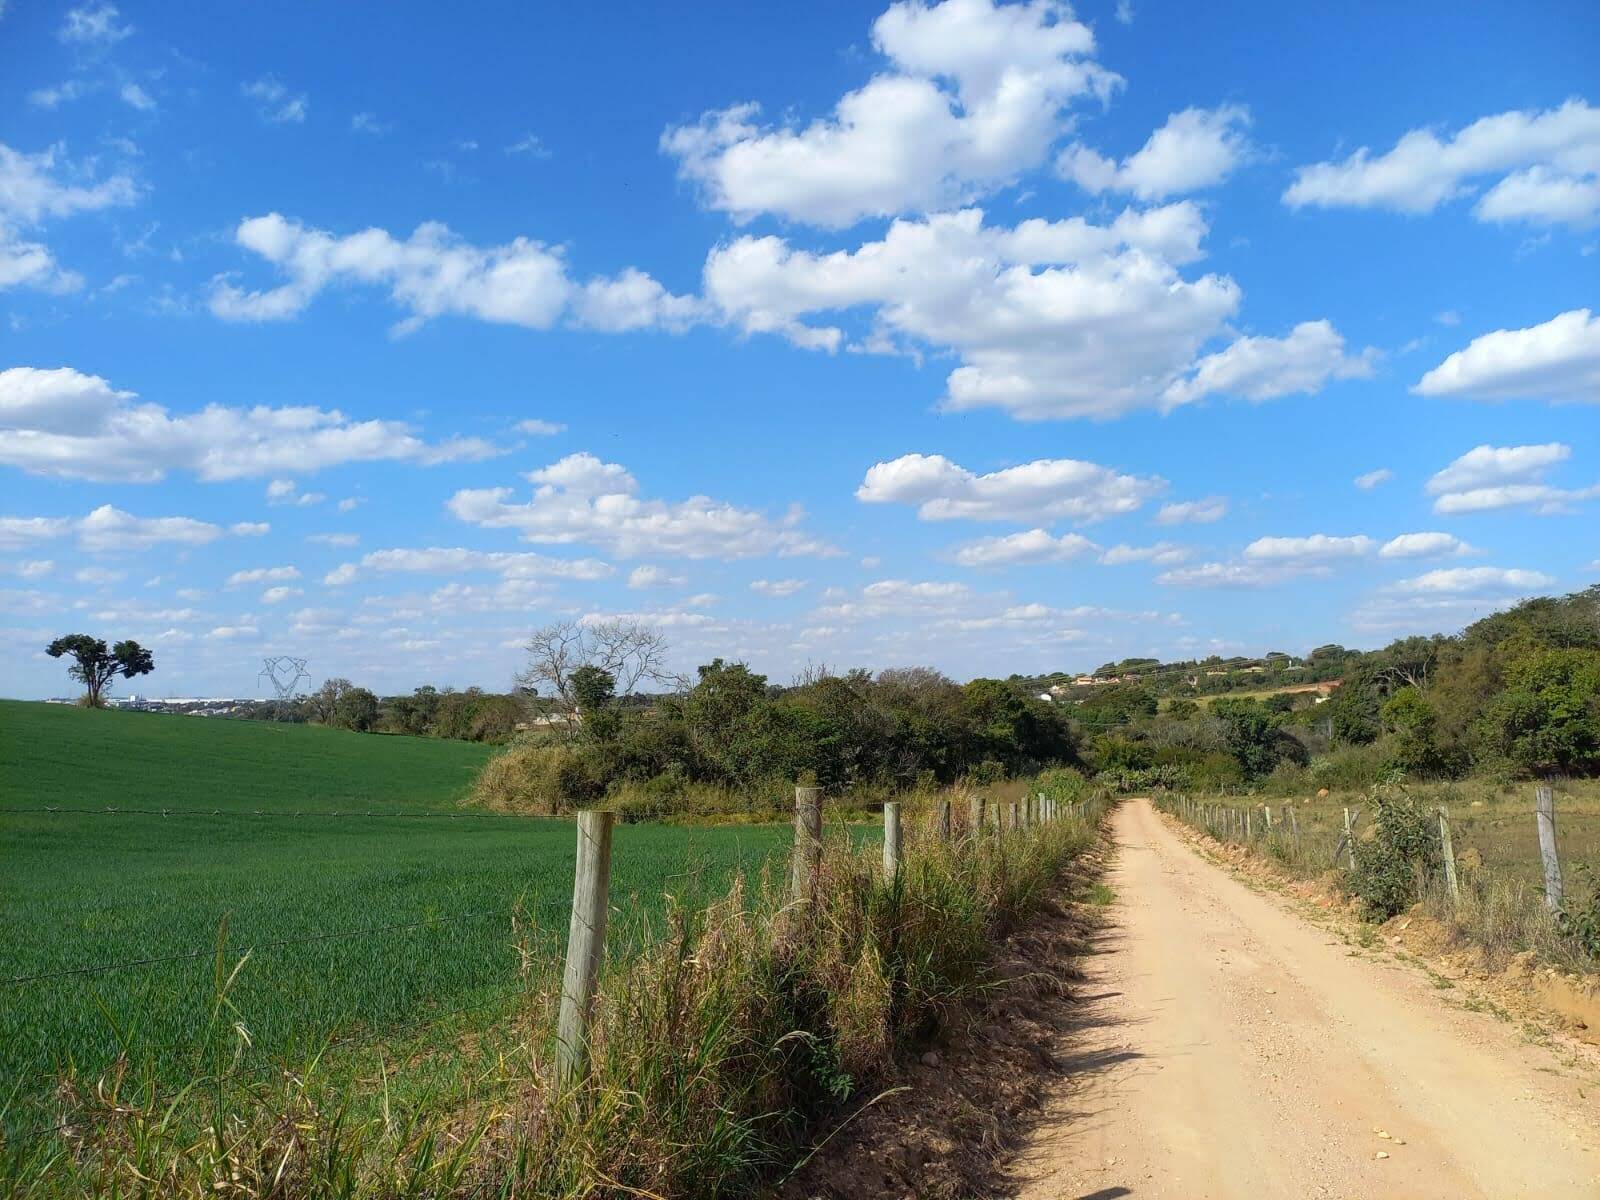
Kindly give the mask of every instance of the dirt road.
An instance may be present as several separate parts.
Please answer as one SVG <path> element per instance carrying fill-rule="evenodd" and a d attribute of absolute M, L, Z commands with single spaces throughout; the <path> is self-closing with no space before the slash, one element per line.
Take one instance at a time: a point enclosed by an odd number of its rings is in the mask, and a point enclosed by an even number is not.
<path fill-rule="evenodd" d="M 1113 928 L 1087 962 L 1086 1017 L 1065 1051 L 1075 1064 L 1015 1164 L 1027 1200 L 1112 1200 L 1117 1197 L 1252 1198 L 1305 1197 L 1600 1198 L 1600 1089 L 1589 1066 L 1566 1063 L 1511 1024 L 1446 1003 L 1424 971 L 1364 956 L 1289 908 L 1287 900 L 1258 893 L 1201 857 L 1142 800 L 1124 804 L 1113 819 L 1119 852 L 1108 882 L 1115 892 Z"/>

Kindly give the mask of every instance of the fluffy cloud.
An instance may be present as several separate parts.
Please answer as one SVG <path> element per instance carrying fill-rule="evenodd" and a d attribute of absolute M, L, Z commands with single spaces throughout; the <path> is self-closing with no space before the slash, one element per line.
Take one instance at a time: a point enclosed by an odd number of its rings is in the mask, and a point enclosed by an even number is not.
<path fill-rule="evenodd" d="M 1232 395 L 1259 402 L 1291 394 L 1317 393 L 1329 380 L 1370 377 L 1375 352 L 1368 350 L 1353 356 L 1345 354 L 1345 341 L 1329 321 L 1319 320 L 1300 323 L 1283 339 L 1257 336 L 1241 337 L 1222 350 L 1199 359 L 1190 375 L 1171 384 L 1163 395 L 1164 406 L 1171 407 L 1192 402 L 1212 393 Z"/>
<path fill-rule="evenodd" d="M 1100 561 L 1106 565 L 1122 565 L 1138 562 L 1148 562 L 1154 565 L 1165 566 L 1175 565 L 1186 561 L 1192 554 L 1191 549 L 1171 542 L 1161 541 L 1151 545 L 1138 547 L 1122 543 L 1107 549 L 1100 555 Z"/>
<path fill-rule="evenodd" d="M 1192 567 L 1182 567 L 1160 573 L 1154 579 L 1160 585 L 1192 588 L 1252 589 L 1277 585 L 1307 573 L 1301 566 L 1265 565 L 1254 563 L 1233 563 L 1209 562 Z"/>
<path fill-rule="evenodd" d="M 1415 558 L 1469 555 L 1475 552 L 1475 548 L 1451 534 L 1433 531 L 1401 534 L 1384 543 L 1379 552 L 1382 558 Z"/>
<path fill-rule="evenodd" d="M 101 481 L 155 482 L 171 471 L 188 471 L 207 481 L 266 475 L 281 470 L 314 470 L 351 461 L 406 460 L 428 463 L 480 459 L 498 452 L 490 444 L 474 438 L 425 443 L 403 422 L 381 420 L 353 421 L 337 411 L 307 406 L 245 409 L 211 405 L 195 413 L 174 415 L 161 405 L 137 402 L 134 392 L 113 389 L 105 379 L 68 368 L 12 367 L 0 373 L 0 462 L 36 474 Z"/>
<path fill-rule="evenodd" d="M 1070 459 L 1044 459 L 982 475 L 969 471 L 941 455 L 910 454 L 871 466 L 855 495 L 863 502 L 914 504 L 921 519 L 1050 522 L 1065 520 L 1088 522 L 1136 510 L 1167 487 L 1160 477 L 1139 477 L 1120 473 L 1094 463 Z"/>
<path fill-rule="evenodd" d="M 1563 313 L 1542 324 L 1518 330 L 1498 330 L 1481 336 L 1425 374 L 1413 390 L 1426 396 L 1456 396 L 1494 400 L 1533 396 L 1600 404 L 1600 319 L 1584 308 Z"/>
<path fill-rule="evenodd" d="M 1387 468 L 1379 468 L 1356 477 L 1353 482 L 1356 487 L 1363 490 L 1371 490 L 1391 480 L 1394 475 L 1393 471 Z"/>
<path fill-rule="evenodd" d="M 608 564 L 592 558 L 560 559 L 533 552 L 488 552 L 464 548 L 431 547 L 416 549 L 385 549 L 369 553 L 360 560 L 359 567 L 371 572 L 386 573 L 458 574 L 471 571 L 491 572 L 510 580 L 564 579 L 592 581 L 609 577 L 614 571 Z M 357 564 L 344 564 L 334 572 L 340 584 L 353 581 L 359 574 Z"/>
<path fill-rule="evenodd" d="M 1079 143 L 1064 150 L 1056 162 L 1058 174 L 1095 194 L 1107 191 L 1130 192 L 1147 201 L 1218 185 L 1249 157 L 1250 147 L 1245 131 L 1250 122 L 1246 108 L 1229 104 L 1213 110 L 1191 108 L 1172 114 L 1138 151 L 1118 163 Z"/>
<path fill-rule="evenodd" d="M 301 492 L 293 479 L 273 479 L 267 484 L 266 495 L 269 505 L 293 505 L 303 507 L 314 506 L 327 500 L 327 494 L 320 492 Z"/>
<path fill-rule="evenodd" d="M 1009 535 L 984 538 L 955 547 L 949 552 L 949 558 L 960 565 L 971 567 L 990 567 L 1040 564 L 1068 561 L 1099 548 L 1089 539 L 1075 532 L 1054 537 L 1042 528 Z"/>
<path fill-rule="evenodd" d="M 589 453 L 576 453 L 526 476 L 536 486 L 529 502 L 513 502 L 511 488 L 467 489 L 456 492 L 446 507 L 458 519 L 481 527 L 515 529 L 528 542 L 554 544 L 584 543 L 604 547 L 622 557 L 657 556 L 734 559 L 774 554 L 781 556 L 834 554 L 835 549 L 799 529 L 803 514 L 796 507 L 780 519 L 700 495 L 676 502 L 640 498 L 638 481 L 620 464 L 606 463 Z"/>
<path fill-rule="evenodd" d="M 300 571 L 291 565 L 239 570 L 231 574 L 227 580 L 227 586 L 231 587 L 246 584 L 269 582 L 275 583 L 296 580 L 301 577 Z"/>
<path fill-rule="evenodd" d="M 704 295 L 726 320 L 749 332 L 776 333 L 803 347 L 833 351 L 847 344 L 843 328 L 813 319 L 867 309 L 872 328 L 850 348 L 878 352 L 926 348 L 958 354 L 961 363 L 948 375 L 945 405 L 955 410 L 996 406 L 1019 418 L 1112 417 L 1140 407 L 1170 407 L 1184 399 L 1166 391 L 1186 376 L 1203 344 L 1222 333 L 1240 301 L 1239 288 L 1225 276 L 1184 279 L 1178 267 L 1197 258 L 1206 224 L 1194 204 L 1183 202 L 1147 211 L 1128 210 L 1105 226 L 1078 219 L 1026 221 L 1014 227 L 988 226 L 977 208 L 894 222 L 881 240 L 827 255 L 796 249 L 781 237 L 742 237 L 711 251 L 704 272 Z"/>
<path fill-rule="evenodd" d="M 1374 540 L 1364 535 L 1344 536 L 1315 534 L 1301 537 L 1261 537 L 1246 546 L 1243 553 L 1247 559 L 1260 563 L 1302 564 L 1323 564 L 1369 555 L 1376 546 Z"/>
<path fill-rule="evenodd" d="M 932 7 L 916 2 L 895 3 L 873 23 L 872 43 L 891 68 L 842 98 L 831 115 L 802 127 L 778 128 L 759 123 L 759 106 L 750 102 L 707 113 L 694 125 L 670 128 L 662 135 L 661 148 L 678 160 L 681 177 L 699 186 L 707 204 L 743 222 L 765 212 L 827 227 L 845 227 L 863 218 L 945 206 L 1002 184 L 1044 161 L 1068 119 L 1066 107 L 1081 96 L 1107 98 L 1120 79 L 1092 62 L 1093 34 L 1062 5 L 1046 0 L 1000 6 L 988 0 L 948 0 Z"/>
<path fill-rule="evenodd" d="M 675 587 L 682 586 L 688 582 L 686 576 L 674 573 L 660 566 L 646 564 L 633 569 L 627 579 L 627 587 L 637 590 L 661 587 Z"/>
<path fill-rule="evenodd" d="M 1228 513 L 1228 502 L 1224 497 L 1212 496 L 1200 500 L 1168 503 L 1161 506 L 1155 518 L 1156 524 L 1171 525 L 1189 523 L 1200 524 L 1215 523 Z"/>
<path fill-rule="evenodd" d="M 787 579 L 775 580 L 759 579 L 751 582 L 749 588 L 757 594 L 776 598 L 785 598 L 795 594 L 807 586 L 807 581 L 800 579 Z"/>
<path fill-rule="evenodd" d="M 58 517 L 0 517 L 0 549 L 16 549 L 75 534 L 81 548 L 93 552 L 145 550 L 158 544 L 205 545 L 223 536 L 224 532 L 219 526 L 187 517 L 139 517 L 107 504 L 98 507 L 82 518 Z"/>
<path fill-rule="evenodd" d="M 1283 200 L 1292 207 L 1377 207 L 1422 214 L 1467 191 L 1474 180 L 1499 176 L 1498 182 L 1475 204 L 1474 215 L 1484 221 L 1519 221 L 1587 227 L 1600 220 L 1600 110 L 1574 98 L 1557 108 L 1540 112 L 1512 111 L 1480 119 L 1444 140 L 1427 128 L 1407 132 L 1388 153 L 1375 156 L 1364 146 L 1340 162 L 1323 162 L 1299 168 Z"/>
<path fill-rule="evenodd" d="M 280 603 L 288 599 L 302 594 L 302 589 L 286 586 L 276 586 L 267 589 L 262 593 L 260 599 L 262 603 L 271 605 Z"/>
<path fill-rule="evenodd" d="M 1396 584 L 1395 591 L 1411 594 L 1474 594 L 1496 592 L 1526 592 L 1548 587 L 1555 582 L 1553 577 L 1531 570 L 1488 567 L 1438 569 Z"/>
<path fill-rule="evenodd" d="M 265 291 L 245 291 L 223 276 L 214 281 L 209 302 L 214 315 L 229 321 L 285 320 L 299 315 L 323 289 L 340 283 L 387 288 L 391 302 L 409 314 L 394 327 L 397 333 L 409 333 L 439 315 L 462 315 L 493 323 L 548 330 L 566 313 L 574 324 L 610 331 L 657 327 L 680 330 L 699 318 L 699 303 L 692 298 L 674 296 L 645 274 L 631 269 L 614 278 L 575 283 L 560 250 L 524 237 L 488 249 L 469 244 L 438 222 L 423 223 L 404 242 L 375 227 L 342 238 L 272 213 L 242 221 L 235 232 L 235 242 L 274 265 L 289 281 Z"/>
<path fill-rule="evenodd" d="M 49 221 L 128 204 L 137 200 L 138 189 L 130 175 L 118 173 L 94 183 L 62 181 L 61 175 L 75 178 L 87 174 L 82 168 L 63 160 L 55 147 L 30 156 L 0 142 L 0 290 L 16 286 L 28 286 L 54 292 L 69 292 L 82 286 L 82 277 L 61 267 L 46 244 L 31 239 L 22 231 L 35 229 Z"/>
<path fill-rule="evenodd" d="M 1527 506 L 1543 514 L 1570 511 L 1571 505 L 1600 495 L 1600 484 L 1578 489 L 1563 489 L 1547 483 L 1545 477 L 1552 468 L 1569 460 L 1572 449 L 1561 442 L 1511 447 L 1478 446 L 1452 462 L 1429 480 L 1425 490 L 1435 497 L 1433 510 L 1446 515 Z"/>
<path fill-rule="evenodd" d="M 531 418 L 517 422 L 513 427 L 514 431 L 532 436 L 555 436 L 565 431 L 567 427 L 563 424 L 535 418 Z"/>

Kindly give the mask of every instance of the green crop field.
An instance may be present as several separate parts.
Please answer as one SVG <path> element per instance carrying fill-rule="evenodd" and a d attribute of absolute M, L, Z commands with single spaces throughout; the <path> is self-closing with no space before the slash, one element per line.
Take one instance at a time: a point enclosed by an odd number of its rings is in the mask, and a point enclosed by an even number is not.
<path fill-rule="evenodd" d="M 406 1037 L 447 1015 L 453 1023 L 496 1019 L 529 983 L 524 960 L 546 965 L 565 936 L 575 849 L 570 823 L 462 811 L 457 801 L 490 751 L 467 743 L 358 734 L 313 728 L 0 701 L 0 1086 L 22 1098 L 4 1117 L 8 1125 L 28 1118 L 28 1103 L 69 1066 L 92 1078 L 123 1053 L 174 1085 L 193 1074 L 216 992 L 216 946 L 225 925 L 228 969 L 250 952 L 231 990 L 226 1024 L 248 1032 L 247 1059 L 264 1067 L 309 1051 L 330 1036 L 357 1043 Z M 787 831 L 772 827 L 689 829 L 640 825 L 619 829 L 613 861 L 613 898 L 619 927 L 648 928 L 671 890 L 716 889 L 787 841 Z M 22 811 L 110 806 L 147 813 Z"/>

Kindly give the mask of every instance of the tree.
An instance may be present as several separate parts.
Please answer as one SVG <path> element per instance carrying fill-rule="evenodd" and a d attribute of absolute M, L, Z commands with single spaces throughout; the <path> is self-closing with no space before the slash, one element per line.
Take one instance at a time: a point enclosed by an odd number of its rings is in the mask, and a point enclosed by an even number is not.
<path fill-rule="evenodd" d="M 1506 690 L 1489 707 L 1484 718 L 1485 732 L 1491 748 L 1533 774 L 1591 772 L 1600 767 L 1600 651 L 1567 648 L 1535 650 L 1508 664 Z"/>
<path fill-rule="evenodd" d="M 559 622 L 535 631 L 526 647 L 530 661 L 515 678 L 520 687 L 536 694 L 542 684 L 560 703 L 571 729 L 575 727 L 583 705 L 574 678 L 585 668 L 595 668 L 612 679 L 612 695 L 628 697 L 646 682 L 681 690 L 683 681 L 669 673 L 666 664 L 668 645 L 661 632 L 640 623 L 620 619 L 593 623 Z"/>
<path fill-rule="evenodd" d="M 132 678 L 152 672 L 154 668 L 153 654 L 133 640 L 118 641 L 109 651 L 104 641 L 85 634 L 72 634 L 57 638 L 45 650 L 54 659 L 70 654 L 75 664 L 69 668 L 69 675 L 86 686 L 85 704 L 90 707 L 103 707 L 105 691 L 116 677 Z"/>
<path fill-rule="evenodd" d="M 361 732 L 370 731 L 377 724 L 379 713 L 378 697 L 368 689 L 356 686 L 347 686 L 339 696 L 333 714 L 333 723 L 343 728 Z"/>
<path fill-rule="evenodd" d="M 1390 736 L 1387 758 L 1388 764 L 1410 774 L 1433 774 L 1444 768 L 1444 759 L 1437 741 L 1438 717 L 1432 706 L 1417 687 L 1409 685 L 1399 689 L 1382 705 L 1381 716 L 1384 729 Z"/>
<path fill-rule="evenodd" d="M 1227 748 L 1248 778 L 1256 778 L 1270 773 L 1283 760 L 1304 762 L 1307 756 L 1303 746 L 1295 739 L 1283 731 L 1277 717 L 1258 701 L 1250 699 L 1219 699 L 1211 705 L 1211 714 L 1222 722 Z"/>
<path fill-rule="evenodd" d="M 326 725 L 334 724 L 339 700 L 343 694 L 355 686 L 350 680 L 340 677 L 326 679 L 323 684 L 305 698 L 316 722 Z"/>

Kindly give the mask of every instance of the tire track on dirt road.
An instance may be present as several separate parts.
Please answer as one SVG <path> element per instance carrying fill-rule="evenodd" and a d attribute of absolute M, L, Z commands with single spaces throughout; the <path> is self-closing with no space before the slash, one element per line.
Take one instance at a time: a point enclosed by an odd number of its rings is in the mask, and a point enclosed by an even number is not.
<path fill-rule="evenodd" d="M 1425 973 L 1356 955 L 1341 941 L 1290 911 L 1285 901 L 1253 892 L 1188 846 L 1143 799 L 1124 803 L 1111 819 L 1119 853 L 1107 881 L 1115 893 L 1112 926 L 1085 965 L 1084 1003 L 1102 1008 L 1107 1020 L 1085 1020 L 1068 1052 L 1116 1065 L 1074 1076 L 1058 1088 L 1012 1165 L 1023 1200 L 1241 1197 L 1600 1198 L 1600 1083 L 1589 1066 L 1571 1066 L 1503 1021 L 1443 1004 Z"/>

